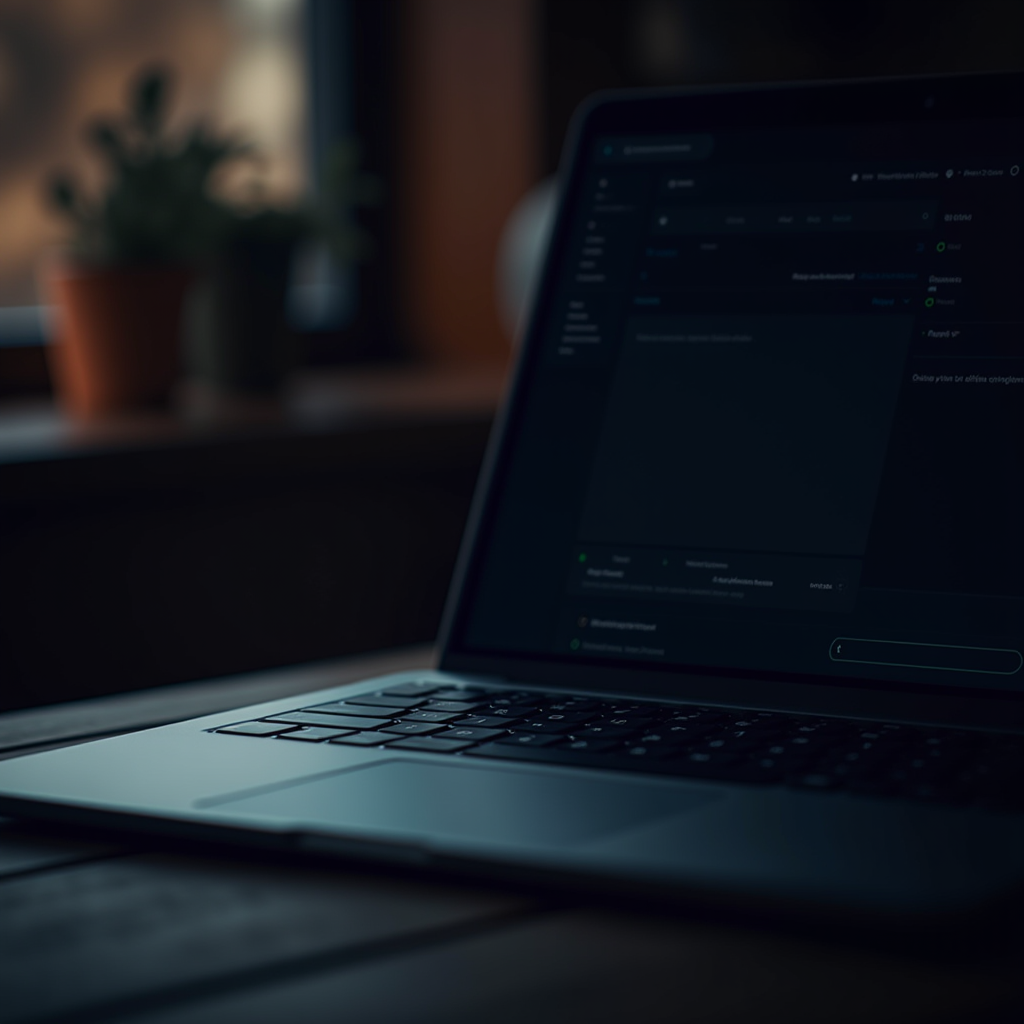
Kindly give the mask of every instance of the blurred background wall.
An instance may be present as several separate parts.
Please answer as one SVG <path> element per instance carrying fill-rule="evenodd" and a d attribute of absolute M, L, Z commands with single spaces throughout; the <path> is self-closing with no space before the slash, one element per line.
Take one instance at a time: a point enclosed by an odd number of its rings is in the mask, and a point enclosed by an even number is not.
<path fill-rule="evenodd" d="M 1017 0 L 828 3 L 812 0 L 128 0 L 0 0 L 0 456 L 0 506 L 0 703 L 11 706 L 256 668 L 433 637 L 480 456 L 498 378 L 511 355 L 510 320 L 495 289 L 510 236 L 528 255 L 544 220 L 542 183 L 555 173 L 571 111 L 589 93 L 603 88 L 1011 69 L 1024 67 L 1024 5 Z M 162 443 L 93 445 L 88 460 L 18 444 L 50 398 L 51 384 L 44 348 L 48 320 L 36 289 L 40 264 L 61 240 L 61 226 L 41 200 L 44 177 L 56 166 L 70 166 L 95 185 L 98 171 L 83 147 L 82 126 L 90 116 L 122 107 L 126 80 L 151 61 L 175 72 L 174 118 L 182 125 L 200 117 L 253 141 L 260 155 L 247 180 L 227 175 L 214 184 L 226 194 L 251 186 L 254 173 L 268 202 L 290 204 L 322 188 L 324 162 L 338 141 L 357 139 L 364 166 L 382 186 L 382 201 L 355 214 L 372 246 L 371 258 L 345 269 L 314 244 L 295 254 L 288 307 L 306 385 L 336 373 L 358 385 L 357 367 L 402 371 L 407 392 L 420 374 L 492 373 L 474 399 L 444 422 L 444 387 L 424 434 L 422 400 L 377 418 L 377 431 L 343 426 L 344 409 L 317 433 L 279 416 L 260 436 L 165 434 Z"/>

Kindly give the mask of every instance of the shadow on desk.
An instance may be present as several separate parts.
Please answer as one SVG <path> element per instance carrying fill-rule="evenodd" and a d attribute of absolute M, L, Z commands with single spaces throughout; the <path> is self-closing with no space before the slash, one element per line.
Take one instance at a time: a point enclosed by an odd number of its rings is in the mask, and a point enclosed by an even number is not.
<path fill-rule="evenodd" d="M 497 370 L 464 374 L 390 370 L 301 379 L 282 404 L 216 411 L 195 402 L 177 415 L 142 417 L 81 428 L 66 423 L 49 407 L 0 409 L 0 708 L 16 708 L 228 674 L 429 640 L 434 638 L 502 380 Z"/>

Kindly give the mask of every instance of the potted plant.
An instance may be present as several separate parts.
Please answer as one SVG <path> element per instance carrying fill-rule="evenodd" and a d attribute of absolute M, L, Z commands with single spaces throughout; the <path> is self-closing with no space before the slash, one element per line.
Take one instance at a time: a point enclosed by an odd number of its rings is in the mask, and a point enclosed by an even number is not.
<path fill-rule="evenodd" d="M 50 267 L 45 280 L 57 310 L 57 333 L 49 353 L 58 394 L 68 411 L 85 418 L 166 403 L 178 371 L 181 308 L 197 268 L 220 244 L 235 213 L 208 193 L 209 178 L 217 167 L 247 151 L 239 142 L 211 134 L 200 124 L 178 139 L 166 131 L 169 75 L 161 69 L 147 69 L 131 84 L 127 116 L 117 120 L 99 119 L 90 124 L 87 139 L 108 165 L 109 185 L 101 195 L 88 199 L 66 173 L 56 174 L 48 185 L 50 201 L 74 226 L 67 254 Z"/>
<path fill-rule="evenodd" d="M 178 373 L 184 302 L 197 279 L 202 279 L 193 304 L 190 353 L 194 374 L 219 391 L 272 392 L 280 386 L 294 356 L 284 310 L 292 251 L 299 239 L 317 238 L 327 245 L 342 266 L 366 254 L 370 244 L 353 222 L 353 209 L 379 199 L 379 182 L 359 172 L 359 148 L 352 143 L 338 144 L 327 163 L 318 197 L 287 209 L 271 209 L 262 202 L 257 181 L 248 202 L 228 203 L 210 193 L 210 177 L 225 162 L 253 154 L 252 147 L 226 136 L 218 137 L 199 124 L 179 138 L 166 131 L 169 73 L 157 68 L 145 70 L 130 86 L 127 116 L 119 120 L 98 119 L 89 126 L 87 138 L 108 165 L 109 185 L 102 195 L 89 201 L 66 173 L 49 181 L 49 199 L 75 228 L 67 255 L 49 270 L 48 285 L 59 313 L 57 335 L 50 351 L 52 372 L 63 403 L 73 414 L 87 417 L 166 403 Z"/>
<path fill-rule="evenodd" d="M 354 209 L 379 202 L 381 189 L 377 179 L 361 172 L 359 145 L 349 141 L 336 144 L 323 167 L 318 194 L 305 202 L 284 209 L 265 206 L 256 181 L 249 202 L 233 206 L 194 301 L 189 342 L 190 365 L 195 376 L 219 393 L 271 394 L 278 390 L 296 357 L 296 346 L 286 318 L 287 294 L 293 254 L 298 243 L 309 240 L 324 245 L 339 268 L 365 258 L 373 249 L 369 237 L 355 224 Z"/>

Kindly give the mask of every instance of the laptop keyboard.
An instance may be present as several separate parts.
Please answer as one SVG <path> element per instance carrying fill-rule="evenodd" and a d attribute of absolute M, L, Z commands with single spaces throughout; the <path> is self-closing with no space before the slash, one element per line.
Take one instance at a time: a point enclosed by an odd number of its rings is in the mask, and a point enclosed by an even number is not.
<path fill-rule="evenodd" d="M 414 681 L 345 700 L 311 706 L 217 729 L 217 733 L 303 742 L 405 750 L 729 781 L 757 785 L 782 785 L 810 790 L 840 790 L 873 796 L 983 805 L 1009 810 L 1024 811 L 1024 737 L 970 731 L 698 706 L 667 705 L 643 701 L 612 701 L 529 691 L 460 688 Z"/>

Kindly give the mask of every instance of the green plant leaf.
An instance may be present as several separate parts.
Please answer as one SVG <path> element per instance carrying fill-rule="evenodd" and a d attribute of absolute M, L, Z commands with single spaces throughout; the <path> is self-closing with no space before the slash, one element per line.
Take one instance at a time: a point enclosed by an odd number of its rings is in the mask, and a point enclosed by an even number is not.
<path fill-rule="evenodd" d="M 134 122 L 144 134 L 151 137 L 157 135 L 161 128 L 167 106 L 167 99 L 170 89 L 171 74 L 167 69 L 155 65 L 145 69 L 139 74 L 130 88 L 129 109 Z"/>
<path fill-rule="evenodd" d="M 50 177 L 46 186 L 46 193 L 51 205 L 60 212 L 71 217 L 76 217 L 78 210 L 77 189 L 71 176 L 63 172 L 57 172 Z"/>
<path fill-rule="evenodd" d="M 86 139 L 91 145 L 116 164 L 121 164 L 127 162 L 128 154 L 125 142 L 115 123 L 108 119 L 98 118 L 88 123 L 86 127 Z"/>

